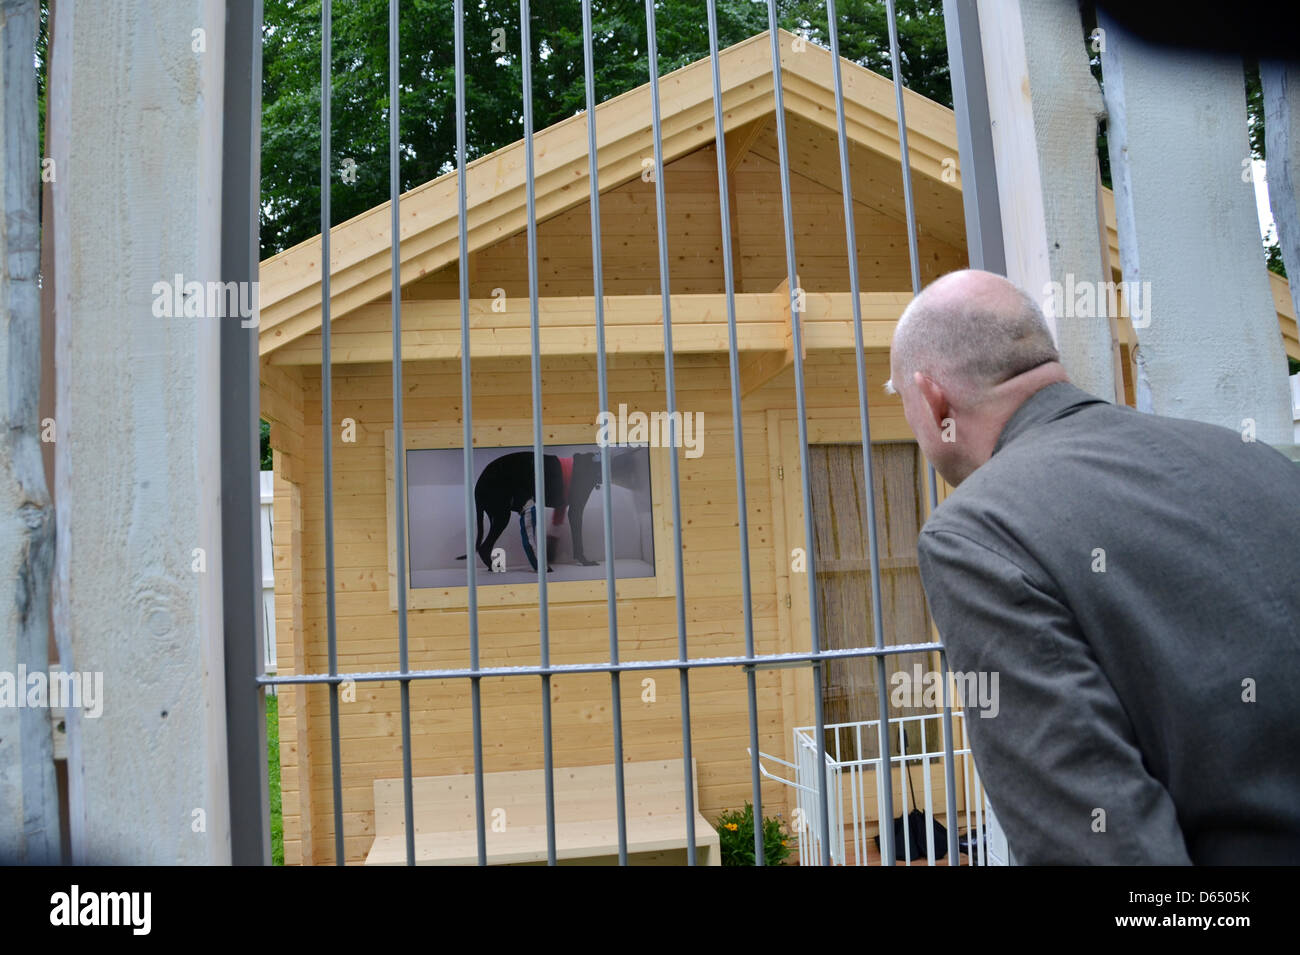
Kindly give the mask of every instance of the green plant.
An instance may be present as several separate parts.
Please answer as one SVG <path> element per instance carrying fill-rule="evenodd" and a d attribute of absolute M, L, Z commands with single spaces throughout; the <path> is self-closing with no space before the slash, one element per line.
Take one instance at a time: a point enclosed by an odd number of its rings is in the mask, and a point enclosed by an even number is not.
<path fill-rule="evenodd" d="M 722 813 L 718 818 L 716 828 L 720 836 L 721 860 L 724 866 L 755 866 L 754 823 L 753 805 L 747 802 L 742 810 L 733 810 Z M 780 817 L 764 817 L 762 827 L 765 865 L 782 865 L 791 852 L 790 838 Z"/>
<path fill-rule="evenodd" d="M 284 865 L 281 778 L 281 770 L 279 748 L 278 695 L 267 695 L 266 700 L 269 799 L 271 816 L 270 823 L 272 843 L 272 865 Z"/>

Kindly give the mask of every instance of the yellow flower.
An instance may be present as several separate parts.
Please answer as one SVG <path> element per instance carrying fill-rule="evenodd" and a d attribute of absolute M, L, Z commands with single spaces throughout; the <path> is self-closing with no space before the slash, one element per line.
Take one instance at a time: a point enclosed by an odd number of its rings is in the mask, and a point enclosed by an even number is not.
<path fill-rule="evenodd" d="M 788 842 L 784 840 L 782 840 L 781 845 L 784 847 L 788 847 Z"/>
<path fill-rule="evenodd" d="M 724 825 L 728 830 L 733 831 L 738 831 L 738 825 L 734 823 L 728 823 Z"/>

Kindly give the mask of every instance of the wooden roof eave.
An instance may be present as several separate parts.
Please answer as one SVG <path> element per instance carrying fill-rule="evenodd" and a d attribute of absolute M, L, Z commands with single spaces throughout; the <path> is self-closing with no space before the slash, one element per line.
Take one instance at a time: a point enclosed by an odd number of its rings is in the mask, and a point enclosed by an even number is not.
<path fill-rule="evenodd" d="M 320 327 L 319 236 L 264 261 L 261 274 L 260 353 L 266 355 Z M 331 230 L 331 319 L 336 319 L 383 295 L 390 288 L 389 203 L 384 203 Z M 455 260 L 458 254 L 457 186 L 454 172 L 410 191 L 402 199 L 401 280 L 404 285 Z M 479 159 L 467 166 L 468 241 L 471 252 L 520 231 L 525 225 L 522 141 Z M 587 178 L 586 126 L 580 114 L 535 134 L 536 211 L 539 221 L 587 201 L 587 188 L 573 189 Z M 598 152 L 598 175 L 604 192 L 639 176 L 650 136 L 648 84 L 597 106 L 597 125 L 603 143 Z M 671 161 L 713 141 L 712 90 L 708 60 L 702 60 L 661 78 L 662 127 L 665 161 Z M 735 130 L 772 111 L 770 60 L 766 33 L 720 53 L 725 129 Z M 842 68 L 848 138 L 898 160 L 892 82 L 846 61 Z M 835 130 L 830 52 L 808 44 L 801 53 L 792 50 L 793 35 L 782 32 L 782 63 L 788 111 Z M 943 160 L 957 154 L 952 111 L 906 90 L 912 171 L 941 180 Z"/>
<path fill-rule="evenodd" d="M 502 312 L 500 300 L 488 298 L 469 301 L 470 354 L 477 358 L 528 358 L 531 354 L 531 307 L 526 299 L 512 299 Z M 459 361 L 461 354 L 460 302 L 456 300 L 412 300 L 402 302 L 403 360 Z M 607 355 L 663 355 L 663 315 L 660 295 L 605 296 Z M 792 337 L 789 297 L 783 286 L 767 293 L 736 293 L 738 351 L 746 361 L 762 353 L 788 353 Z M 671 295 L 674 353 L 682 354 L 726 353 L 729 345 L 725 293 Z M 539 353 L 545 356 L 596 354 L 593 296 L 539 298 Z M 357 308 L 346 323 L 332 329 L 331 364 L 389 363 L 392 356 L 391 303 L 374 303 Z M 802 317 L 805 351 L 845 350 L 854 348 L 851 296 L 848 292 L 807 293 Z M 870 350 L 888 349 L 897 318 L 911 299 L 911 292 L 873 292 L 860 294 L 864 347 Z M 276 366 L 320 366 L 322 341 L 318 330 L 262 358 L 262 363 Z"/>

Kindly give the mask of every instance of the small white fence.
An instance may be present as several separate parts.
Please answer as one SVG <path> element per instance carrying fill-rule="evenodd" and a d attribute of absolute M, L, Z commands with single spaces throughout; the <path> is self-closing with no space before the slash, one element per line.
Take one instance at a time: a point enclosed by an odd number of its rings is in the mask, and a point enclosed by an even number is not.
<path fill-rule="evenodd" d="M 275 611 L 274 602 L 273 511 L 273 471 L 261 471 L 260 476 L 260 514 L 262 581 L 262 603 L 264 646 L 264 672 L 273 675 L 276 671 Z M 275 687 L 270 686 L 267 690 L 274 695 Z"/>
<path fill-rule="evenodd" d="M 936 845 L 934 828 L 937 811 L 946 826 L 958 825 L 959 853 L 972 865 L 989 865 L 985 841 L 987 802 L 969 747 L 963 712 L 952 711 L 953 732 L 962 742 L 953 746 L 956 819 L 947 819 L 946 771 L 944 749 L 930 750 L 928 739 L 936 721 L 942 738 L 943 715 L 939 713 L 890 719 L 889 734 L 897 738 L 898 755 L 890 756 L 891 771 L 888 777 L 879 771 L 880 757 L 863 758 L 853 755 L 877 749 L 879 721 L 827 724 L 825 728 L 834 741 L 825 751 L 822 784 L 826 785 L 831 859 L 833 865 L 846 865 L 846 837 L 853 850 L 853 865 L 868 865 L 868 840 L 873 838 L 886 783 L 901 791 L 894 794 L 895 811 L 904 821 L 915 808 L 924 812 L 925 854 L 916 856 L 936 865 L 936 849 L 943 854 L 947 844 Z M 798 833 L 800 866 L 821 865 L 821 826 L 815 727 L 798 727 L 793 730 L 795 759 L 793 763 L 760 752 L 760 758 L 794 769 L 794 780 L 770 772 L 760 763 L 760 770 L 765 777 L 792 787 L 796 792 L 795 828 Z M 911 865 L 913 856 L 909 827 L 906 821 L 903 828 L 903 857 L 897 860 Z M 925 793 L 919 805 L 912 805 L 913 777 L 918 766 L 922 779 L 915 785 Z M 908 752 L 908 727 L 919 740 L 919 751 Z M 852 754 L 843 752 L 842 739 L 853 739 Z M 960 858 L 946 858 L 947 865 L 961 865 Z"/>

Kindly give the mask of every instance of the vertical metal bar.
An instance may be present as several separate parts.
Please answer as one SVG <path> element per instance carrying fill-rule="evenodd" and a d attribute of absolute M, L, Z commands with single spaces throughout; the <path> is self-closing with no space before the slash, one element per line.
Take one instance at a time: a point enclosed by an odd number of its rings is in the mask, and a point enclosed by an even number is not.
<path fill-rule="evenodd" d="M 404 675 L 409 669 L 407 605 L 405 450 L 403 410 L 403 366 L 401 336 L 400 228 L 399 73 L 399 0 L 389 0 L 389 133 L 392 331 L 393 365 L 392 369 L 395 465 L 394 470 L 396 570 L 398 603 L 399 669 Z M 410 679 L 400 680 L 400 701 L 402 740 L 404 819 L 407 865 L 415 866 L 410 704 Z"/>
<path fill-rule="evenodd" d="M 670 433 L 670 468 L 671 474 L 677 629 L 678 637 L 678 660 L 685 661 L 688 656 L 686 634 L 679 467 L 677 449 L 675 398 L 675 371 L 672 340 L 669 260 L 666 231 L 666 207 L 654 0 L 645 0 L 652 117 L 651 121 L 654 155 L 657 237 L 663 317 L 666 409 Z M 689 697 L 689 666 L 683 665 L 679 669 L 688 864 L 696 865 L 694 780 Z"/>
<path fill-rule="evenodd" d="M 923 786 L 925 805 L 925 816 L 927 859 L 927 864 L 931 866 L 935 865 L 933 830 L 933 816 L 934 812 L 931 773 L 931 761 L 928 747 L 927 728 L 928 719 L 923 718 L 920 722 L 923 754 Z"/>
<path fill-rule="evenodd" d="M 900 719 L 897 724 L 899 729 L 900 749 L 900 766 L 902 771 L 903 783 L 901 787 L 901 797 L 902 801 L 901 816 L 903 822 L 902 831 L 904 846 L 904 863 L 910 867 L 912 861 L 909 814 L 911 810 L 909 800 L 911 785 L 906 734 L 906 719 Z"/>
<path fill-rule="evenodd" d="M 976 0 L 944 0 L 944 15 L 957 134 L 969 266 L 1006 275 L 1006 260 L 991 130 L 991 123 Z M 974 849 L 970 848 L 969 859 L 974 864 Z M 977 805 L 977 827 L 982 828 Z"/>
<path fill-rule="evenodd" d="M 950 865 L 957 865 L 958 839 L 954 823 L 957 818 L 955 782 L 955 775 L 951 697 L 948 665 L 945 652 L 940 651 L 940 675 L 943 682 L 943 726 L 945 778 L 945 810 L 948 823 L 948 836 Z"/>
<path fill-rule="evenodd" d="M 1006 260 L 991 130 L 991 123 L 980 33 L 980 22 L 976 0 L 944 0 L 944 15 L 959 152 L 968 259 L 971 267 L 1006 275 Z M 978 774 L 975 769 L 976 831 L 967 849 L 970 864 L 976 864 L 976 843 L 978 847 L 979 864 L 984 864 L 983 816 Z M 963 711 L 963 738 L 967 738 L 966 716 Z M 969 770 L 974 760 L 967 755 L 966 762 Z"/>
<path fill-rule="evenodd" d="M 589 165 L 590 211 L 592 240 L 593 291 L 595 306 L 597 367 L 599 409 L 602 415 L 609 413 L 607 365 L 605 349 L 604 298 L 599 196 L 593 42 L 591 0 L 582 0 L 584 68 Z M 608 626 L 610 662 L 617 665 L 619 659 L 617 620 L 612 492 L 608 446 L 603 441 L 600 445 Z M 619 865 L 628 865 L 621 709 L 621 688 L 619 671 L 611 671 L 611 709 L 614 733 L 614 767 L 619 855 Z"/>
<path fill-rule="evenodd" d="M 965 825 L 968 839 L 967 852 L 969 864 L 974 865 L 974 853 L 971 843 L 971 839 L 974 831 L 972 825 L 973 800 L 978 797 L 978 792 L 972 792 L 971 781 L 971 757 L 963 748 L 963 789 L 965 797 Z M 964 713 L 963 715 L 963 730 L 964 728 Z"/>
<path fill-rule="evenodd" d="M 944 0 L 944 15 L 957 134 L 969 265 L 973 268 L 1007 274 L 991 130 L 991 123 L 980 36 L 979 16 L 976 0 Z"/>
<path fill-rule="evenodd" d="M 532 385 L 536 542 L 539 597 L 539 626 L 541 667 L 549 667 L 549 613 L 547 583 L 549 548 L 546 536 L 540 354 L 537 247 L 532 100 L 530 17 L 528 0 L 520 0 L 522 63 L 522 88 L 525 147 L 528 268 L 531 326 L 531 377 Z M 546 817 L 548 865 L 556 865 L 552 722 L 549 673 L 541 676 Z"/>
<path fill-rule="evenodd" d="M 454 0 L 455 88 L 456 101 L 459 265 L 458 271 L 461 318 L 461 363 L 463 480 L 465 491 L 465 520 L 469 629 L 471 669 L 479 669 L 479 644 L 475 523 L 472 424 L 472 386 L 470 349 L 468 268 L 466 160 L 466 109 L 463 0 Z M 472 735 L 474 758 L 477 850 L 479 866 L 486 866 L 486 834 L 481 715 L 481 678 L 476 676 L 471 679 Z"/>
<path fill-rule="evenodd" d="M 981 785 L 977 763 L 973 761 L 973 752 L 968 758 L 972 776 L 975 795 L 976 821 L 976 841 L 978 848 L 979 865 L 987 865 L 985 836 L 984 811 L 986 797 Z M 963 711 L 963 748 L 969 750 L 969 734 L 966 724 L 966 715 Z"/>
<path fill-rule="evenodd" d="M 921 288 L 918 245 L 907 130 L 905 113 L 894 0 L 886 0 L 887 20 L 890 42 L 890 54 L 895 93 L 900 155 L 900 165 L 902 174 L 912 287 L 914 297 L 920 294 Z M 931 513 L 937 506 L 937 480 L 933 465 L 928 465 L 927 470 L 927 483 Z"/>
<path fill-rule="evenodd" d="M 735 301 L 735 288 L 732 244 L 730 201 L 718 50 L 718 35 L 716 17 L 716 0 L 707 0 L 707 11 L 713 97 L 724 280 L 728 324 L 729 366 L 737 495 L 743 622 L 747 656 L 754 657 L 754 643 L 746 484 L 744 470 L 744 446 Z M 751 784 L 754 821 L 755 866 L 765 866 L 757 717 L 756 673 L 753 666 L 746 667 L 751 763 Z"/>
<path fill-rule="evenodd" d="M 859 266 L 858 262 L 854 203 L 849 158 L 835 0 L 827 0 L 828 18 L 828 34 L 831 45 L 833 83 L 835 100 L 841 182 L 846 232 L 859 404 L 859 421 L 862 434 L 862 449 L 866 497 L 866 510 L 871 578 L 872 620 L 875 648 L 884 649 L 883 614 L 875 494 L 869 414 L 869 403 L 862 328 Z M 878 742 L 882 753 L 888 754 L 888 699 L 884 689 L 888 682 L 885 655 L 876 655 L 875 662 L 878 691 Z M 893 865 L 892 825 L 880 824 L 882 858 L 885 865 Z M 892 785 L 885 787 L 885 802 L 877 808 L 878 818 L 893 821 Z"/>
<path fill-rule="evenodd" d="M 225 315 L 220 332 L 222 558 L 224 655 L 232 862 L 237 865 L 268 865 L 271 860 L 265 697 L 256 680 L 264 668 L 261 585 L 260 487 L 258 461 L 259 385 L 256 326 Z M 221 280 L 256 289 L 259 258 L 258 223 L 260 164 L 262 1 L 229 5 L 226 25 L 223 124 Z"/>
<path fill-rule="evenodd" d="M 780 179 L 785 237 L 785 249 L 791 313 L 793 358 L 802 485 L 810 616 L 811 650 L 820 653 L 820 628 L 815 574 L 813 518 L 802 346 L 802 322 L 793 231 L 789 162 L 783 94 L 779 36 L 775 0 L 767 0 L 774 89 Z M 822 697 L 823 665 L 819 659 L 812 663 L 818 761 L 824 758 L 825 733 L 824 708 Z M 831 865 L 828 807 L 824 772 L 818 774 L 818 800 L 821 813 L 822 865 Z"/>
<path fill-rule="evenodd" d="M 855 815 L 855 853 L 857 865 L 866 865 L 868 860 L 866 855 L 867 839 L 865 826 L 866 818 L 866 810 L 865 773 L 868 765 L 863 756 L 862 737 L 862 724 L 860 721 L 855 727 L 856 740 L 855 749 L 857 756 L 857 773 L 855 791 L 857 802 L 861 809 L 860 816 Z"/>
<path fill-rule="evenodd" d="M 915 216 L 905 115 L 895 8 L 895 0 L 886 0 L 887 20 L 890 44 L 890 54 L 895 93 L 901 167 L 902 171 L 911 276 L 913 294 L 919 294 L 921 287 Z"/>
<path fill-rule="evenodd" d="M 323 488 L 325 533 L 328 663 L 330 676 L 337 676 L 337 624 L 336 617 L 332 467 L 332 372 L 330 352 L 331 330 L 330 303 L 330 197 L 331 177 L 330 172 L 331 38 L 332 0 L 321 0 L 321 251 L 322 291 L 321 314 L 322 362 L 321 375 Z M 330 729 L 335 859 L 336 866 L 345 864 L 343 832 L 338 683 L 332 681 L 329 685 Z"/>

